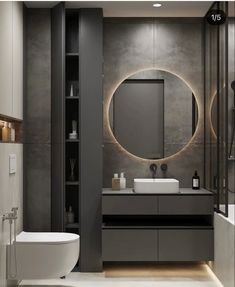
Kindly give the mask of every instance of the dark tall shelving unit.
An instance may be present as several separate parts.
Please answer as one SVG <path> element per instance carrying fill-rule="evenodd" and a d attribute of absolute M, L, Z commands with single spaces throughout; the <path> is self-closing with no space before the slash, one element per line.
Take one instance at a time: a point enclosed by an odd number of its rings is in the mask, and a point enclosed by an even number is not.
<path fill-rule="evenodd" d="M 52 177 L 51 192 L 51 211 L 52 231 L 59 231 L 76 233 L 80 235 L 80 247 L 79 270 L 83 272 L 97 272 L 102 271 L 102 260 L 101 243 L 102 221 L 101 201 L 102 195 L 102 149 L 103 137 L 102 128 L 103 124 L 102 117 L 103 46 L 103 22 L 102 9 L 65 9 L 64 3 L 60 3 L 52 9 L 52 51 L 52 105 L 51 117 L 52 121 L 51 170 Z M 68 223 L 66 216 L 70 205 L 75 215 L 74 223 Z M 72 131 L 72 120 L 77 122 L 77 137 L 73 140 L 69 136 Z M 71 170 L 70 159 L 75 160 L 74 177 L 71 177 Z M 71 96 L 71 86 L 73 91 L 73 96 Z"/>
<path fill-rule="evenodd" d="M 65 140 L 65 181 L 64 192 L 65 190 L 64 199 L 64 231 L 71 232 L 79 234 L 79 170 L 80 166 L 79 155 L 79 113 L 79 12 L 76 10 L 66 10 L 65 15 L 65 82 L 66 89 L 65 90 L 65 134 L 64 132 Z M 66 216 L 70 206 L 74 214 L 74 223 L 69 223 Z M 76 129 L 77 135 L 76 139 L 70 139 L 69 134 L 73 132 L 72 122 L 76 121 Z M 71 166 L 71 161 L 74 161 L 74 171 L 72 177 Z"/>

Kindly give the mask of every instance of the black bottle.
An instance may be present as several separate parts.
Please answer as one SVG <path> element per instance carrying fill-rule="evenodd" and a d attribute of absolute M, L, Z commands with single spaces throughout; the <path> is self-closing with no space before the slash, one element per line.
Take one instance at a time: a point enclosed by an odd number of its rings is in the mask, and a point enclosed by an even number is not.
<path fill-rule="evenodd" d="M 192 178 L 192 189 L 200 189 L 200 177 L 198 175 L 197 171 L 195 171 L 194 176 Z"/>

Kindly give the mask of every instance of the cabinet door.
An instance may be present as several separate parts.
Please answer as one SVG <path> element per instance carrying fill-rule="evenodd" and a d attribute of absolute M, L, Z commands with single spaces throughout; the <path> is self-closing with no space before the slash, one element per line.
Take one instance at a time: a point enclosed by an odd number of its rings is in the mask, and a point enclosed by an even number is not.
<path fill-rule="evenodd" d="M 4 1 L 0 3 L 0 114 L 10 116 L 12 116 L 12 8 L 13 2 L 9 1 L 10 2 Z"/>
<path fill-rule="evenodd" d="M 12 116 L 18 119 L 23 119 L 23 6 L 22 2 L 13 2 L 13 88 L 12 109 L 13 107 Z"/>
<path fill-rule="evenodd" d="M 213 238 L 213 230 L 185 230 L 179 229 L 181 230 L 159 230 L 159 261 L 206 261 L 213 260 L 214 241 Z"/>
<path fill-rule="evenodd" d="M 128 196 L 118 195 L 112 195 L 110 196 L 103 196 L 102 199 L 102 211 L 103 215 L 156 215 L 157 213 L 157 197 L 155 196 L 139 196 L 132 195 Z"/>
<path fill-rule="evenodd" d="M 120 229 L 104 229 L 102 233 L 102 251 L 103 261 L 157 261 L 157 230 L 150 230 Z"/>
<path fill-rule="evenodd" d="M 162 215 L 196 215 L 200 215 L 213 214 L 214 205 L 214 201 L 213 196 L 208 196 L 202 195 L 204 196 L 192 195 L 173 195 L 167 196 L 163 195 L 165 196 L 159 196 L 159 214 Z"/>

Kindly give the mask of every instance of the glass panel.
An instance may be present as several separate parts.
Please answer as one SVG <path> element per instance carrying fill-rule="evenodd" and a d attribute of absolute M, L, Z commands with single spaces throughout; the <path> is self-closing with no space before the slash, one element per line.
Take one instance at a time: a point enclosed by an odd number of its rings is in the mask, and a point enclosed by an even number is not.
<path fill-rule="evenodd" d="M 218 94 L 218 118 L 219 120 L 217 124 L 218 132 L 217 142 L 218 156 L 218 163 L 219 185 L 219 209 L 226 217 L 228 214 L 228 189 L 227 191 L 228 183 L 227 161 L 228 157 L 228 127 L 227 114 L 228 108 L 227 104 L 228 96 L 228 63 L 227 48 L 228 40 L 227 36 L 228 26 L 227 20 L 226 23 L 219 26 L 218 45 L 219 64 L 218 75 L 218 88 L 217 86 Z M 219 9 L 224 11 L 227 15 L 227 3 L 223 2 L 219 2 Z"/>
<path fill-rule="evenodd" d="M 228 18 L 225 23 L 220 25 L 211 25 L 206 22 L 205 25 L 206 30 L 205 35 L 205 107 L 205 115 L 207 120 L 205 126 L 206 130 L 205 135 L 205 157 L 206 187 L 216 193 L 216 207 L 217 211 L 223 213 L 226 217 L 228 213 Z M 213 5 L 211 9 L 216 9 L 223 10 L 227 15 L 228 9 L 228 2 L 218 2 Z"/>
<path fill-rule="evenodd" d="M 205 187 L 213 192 L 217 194 L 218 185 L 217 166 L 218 161 L 217 156 L 217 125 L 218 121 L 217 102 L 218 98 L 217 94 L 218 72 L 217 74 L 218 66 L 218 26 L 214 25 L 210 25 L 206 20 L 205 25 L 205 119 L 206 117 L 205 126 Z M 214 4 L 210 9 L 215 9 L 218 7 Z M 218 208 L 218 202 L 220 201 L 216 200 L 216 208 Z"/>

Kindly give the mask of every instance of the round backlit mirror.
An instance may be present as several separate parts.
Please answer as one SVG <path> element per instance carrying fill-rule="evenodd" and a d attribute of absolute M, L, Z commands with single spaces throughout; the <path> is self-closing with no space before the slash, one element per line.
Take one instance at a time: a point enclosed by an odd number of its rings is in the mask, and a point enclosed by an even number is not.
<path fill-rule="evenodd" d="M 193 92 L 185 82 L 174 74 L 160 70 L 146 70 L 137 73 L 126 79 L 121 83 L 114 93 L 109 106 L 109 124 L 114 136 L 121 146 L 129 152 L 137 156 L 145 159 L 154 160 L 170 156 L 178 152 L 189 142 L 195 131 L 198 119 L 198 110 L 196 101 Z"/>

